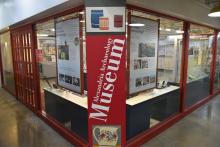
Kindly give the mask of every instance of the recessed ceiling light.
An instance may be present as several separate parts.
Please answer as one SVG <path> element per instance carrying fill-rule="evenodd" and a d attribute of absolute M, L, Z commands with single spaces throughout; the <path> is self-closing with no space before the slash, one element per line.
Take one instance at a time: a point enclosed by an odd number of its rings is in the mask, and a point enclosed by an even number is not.
<path fill-rule="evenodd" d="M 170 29 L 165 29 L 165 30 L 170 32 L 172 30 Z"/>
<path fill-rule="evenodd" d="M 176 33 L 181 34 L 183 34 L 185 32 L 181 30 L 177 30 Z"/>
<path fill-rule="evenodd" d="M 46 34 L 37 34 L 38 37 L 48 37 L 50 35 Z"/>
<path fill-rule="evenodd" d="M 141 27 L 145 26 L 145 24 L 137 23 L 132 23 L 134 24 L 129 24 L 129 26 L 134 27 Z"/>
<path fill-rule="evenodd" d="M 220 2 L 219 5 L 214 7 L 214 9 L 213 7 L 208 15 L 210 17 L 220 17 Z"/>

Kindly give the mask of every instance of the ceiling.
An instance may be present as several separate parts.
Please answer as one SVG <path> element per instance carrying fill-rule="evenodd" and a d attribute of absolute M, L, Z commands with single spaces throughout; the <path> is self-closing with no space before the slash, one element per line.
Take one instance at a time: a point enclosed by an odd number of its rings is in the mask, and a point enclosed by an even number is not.
<path fill-rule="evenodd" d="M 195 1 L 199 1 L 197 2 L 203 5 L 208 8 L 212 8 L 220 3 L 220 0 L 197 0 Z"/>

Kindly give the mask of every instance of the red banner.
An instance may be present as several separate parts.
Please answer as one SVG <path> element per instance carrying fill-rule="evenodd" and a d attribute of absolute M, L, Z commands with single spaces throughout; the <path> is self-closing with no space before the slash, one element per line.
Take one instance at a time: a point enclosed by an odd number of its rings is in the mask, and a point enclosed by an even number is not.
<path fill-rule="evenodd" d="M 86 51 L 87 55 L 87 61 L 88 83 L 88 101 L 89 123 L 89 145 L 94 147 L 99 146 L 110 146 L 125 147 L 126 142 L 125 123 L 126 122 L 125 115 L 126 106 L 125 102 L 126 98 L 126 89 L 125 91 L 126 83 L 126 78 L 125 57 L 126 41 L 125 35 L 87 35 L 86 41 L 87 43 Z"/>

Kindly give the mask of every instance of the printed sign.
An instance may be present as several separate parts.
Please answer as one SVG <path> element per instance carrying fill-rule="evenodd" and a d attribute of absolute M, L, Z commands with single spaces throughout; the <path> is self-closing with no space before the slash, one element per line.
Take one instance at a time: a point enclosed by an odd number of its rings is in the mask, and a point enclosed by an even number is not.
<path fill-rule="evenodd" d="M 125 32 L 125 7 L 87 7 L 86 10 L 86 22 L 87 32 Z"/>
<path fill-rule="evenodd" d="M 92 129 L 97 125 L 108 125 L 104 127 L 110 129 L 115 128 L 114 124 L 121 127 L 118 127 L 119 132 L 125 132 L 125 82 L 126 84 L 125 77 L 125 36 L 121 35 L 112 35 L 102 36 L 104 35 L 95 36 L 87 36 L 87 45 L 91 45 L 92 49 L 87 46 L 87 55 L 88 81 L 89 113 L 89 134 L 92 135 L 90 143 L 93 144 L 101 144 L 103 145 L 105 141 L 97 141 L 97 135 L 95 137 Z M 120 139 L 125 139 L 125 134 L 120 134 Z M 93 43 L 97 41 L 98 39 L 99 43 Z M 121 140 L 117 141 L 117 142 L 121 143 Z M 122 146 L 121 144 L 118 146 Z M 105 144 L 108 145 L 108 143 Z"/>
<path fill-rule="evenodd" d="M 125 0 L 110 0 L 112 1 L 104 0 L 85 0 L 86 10 L 86 42 L 87 64 L 88 100 L 88 110 L 89 116 L 88 120 L 89 126 L 88 125 L 89 139 L 89 147 L 98 147 L 102 146 L 111 147 L 126 147 L 126 120 L 125 116 L 126 104 L 126 65 L 125 58 L 126 48 L 125 25 Z"/>

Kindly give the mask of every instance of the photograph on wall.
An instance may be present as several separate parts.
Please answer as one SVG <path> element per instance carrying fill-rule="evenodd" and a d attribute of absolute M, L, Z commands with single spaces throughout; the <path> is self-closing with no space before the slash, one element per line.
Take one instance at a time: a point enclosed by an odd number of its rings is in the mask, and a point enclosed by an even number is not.
<path fill-rule="evenodd" d="M 158 38 L 159 22 L 157 21 L 152 20 L 144 18 L 132 16 L 131 19 L 130 30 L 130 62 L 130 66 L 134 68 L 130 68 L 130 76 L 129 93 L 131 94 L 156 87 L 157 58 L 158 46 Z M 132 24 L 142 24 L 140 25 L 131 25 Z"/>
<path fill-rule="evenodd" d="M 80 92 L 80 38 L 79 40 L 80 36 L 79 18 L 71 18 L 73 19 L 63 20 L 61 21 L 56 23 L 56 36 L 57 56 L 57 61 L 58 85 L 68 89 L 76 92 Z"/>
<path fill-rule="evenodd" d="M 86 18 L 86 24 L 87 32 L 125 32 L 125 23 L 124 25 L 125 20 L 125 16 L 120 14 L 124 14 L 125 10 L 125 8 L 123 7 L 86 7 L 86 14 L 88 14 Z"/>

